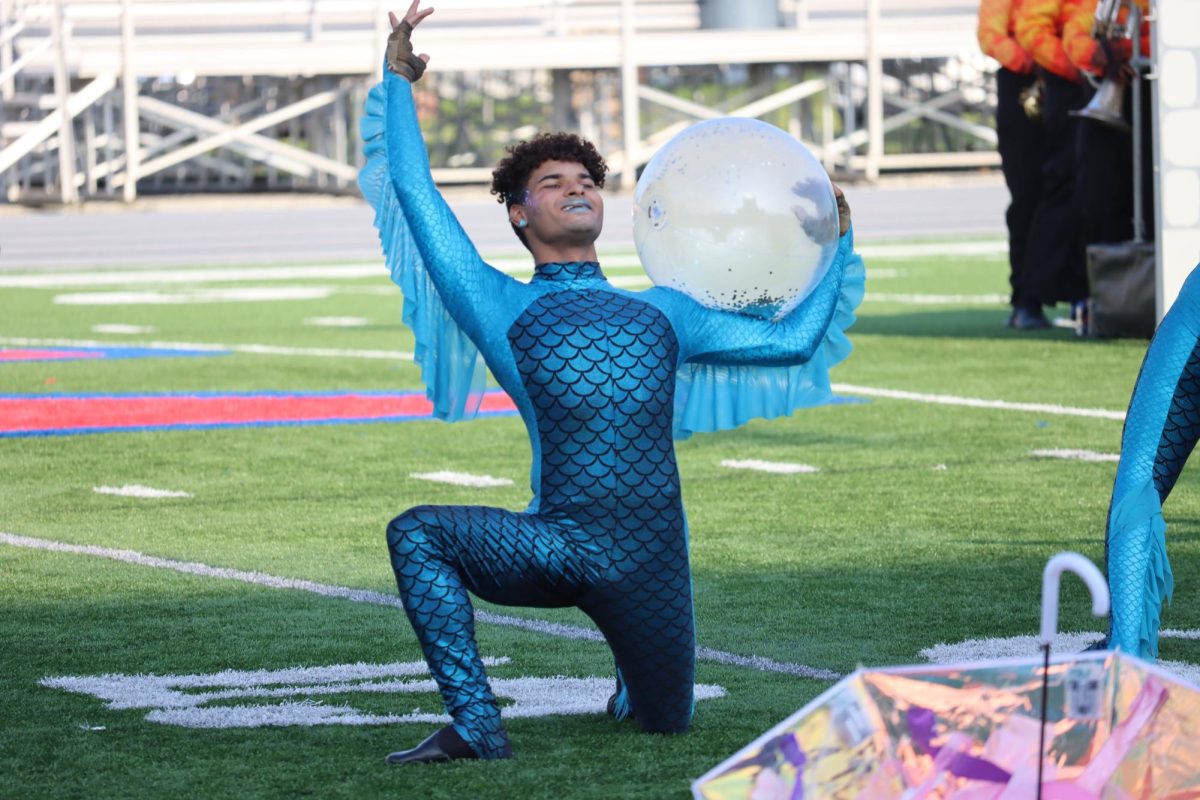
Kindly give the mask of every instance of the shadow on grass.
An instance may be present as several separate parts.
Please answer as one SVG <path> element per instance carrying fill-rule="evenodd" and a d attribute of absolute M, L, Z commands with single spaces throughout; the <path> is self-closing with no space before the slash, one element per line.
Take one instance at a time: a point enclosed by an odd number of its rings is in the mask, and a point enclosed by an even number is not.
<path fill-rule="evenodd" d="M 885 568 L 844 569 L 698 570 L 696 576 L 697 617 L 703 644 L 720 649 L 757 654 L 843 672 L 852 670 L 857 663 L 904 663 L 915 660 L 921 649 L 940 643 L 985 637 L 1005 637 L 1037 634 L 1042 572 L 1048 558 L 1058 551 L 1079 549 L 1077 543 L 1064 538 L 1036 544 L 1022 541 L 999 556 L 937 561 L 914 559 Z M 1059 630 L 1098 630 L 1106 624 L 1090 615 L 1090 597 L 1081 581 L 1062 582 Z M 1089 550 L 1098 554 L 1102 545 L 1098 542 Z"/>
<path fill-rule="evenodd" d="M 1146 340 L 1114 340 L 1076 337 L 1072 329 L 1056 327 L 1030 331 L 1012 329 L 1004 326 L 1010 312 L 1006 309 L 984 308 L 926 310 L 889 314 L 862 314 L 850 330 L 851 339 L 856 334 L 915 337 L 946 337 L 973 338 L 1015 341 L 1027 340 L 1050 341 L 1074 341 L 1084 344 L 1109 344 L 1119 341 L 1130 341 L 1144 348 Z M 1046 315 L 1051 319 L 1062 314 L 1053 310 Z"/>

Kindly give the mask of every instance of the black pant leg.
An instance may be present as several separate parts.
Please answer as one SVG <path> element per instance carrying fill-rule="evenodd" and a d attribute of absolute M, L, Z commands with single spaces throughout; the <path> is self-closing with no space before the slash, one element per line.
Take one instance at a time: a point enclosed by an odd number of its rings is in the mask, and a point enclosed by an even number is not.
<path fill-rule="evenodd" d="M 1009 240 L 1010 282 L 1012 289 L 1011 303 L 1015 307 L 1036 305 L 1036 298 L 1031 301 L 1023 297 L 1024 273 L 1027 267 L 1026 249 L 1032 220 L 1039 201 L 1044 143 L 1044 130 L 1040 121 L 1031 119 L 1021 105 L 1020 94 L 1034 83 L 1035 75 L 1023 75 L 1001 67 L 997 74 L 997 101 L 996 120 L 999 155 L 1006 185 L 1010 193 L 1010 203 L 1005 214 Z"/>
<path fill-rule="evenodd" d="M 1022 290 L 1035 304 L 1052 305 L 1059 301 L 1076 302 L 1088 297 L 1083 248 L 1079 240 L 1075 199 L 1075 118 L 1068 113 L 1081 107 L 1083 98 L 1081 85 L 1048 73 L 1043 114 L 1046 142 L 1041 172 L 1042 178 L 1041 196 L 1032 222 L 1025 256 L 1029 264 L 1022 282 Z"/>

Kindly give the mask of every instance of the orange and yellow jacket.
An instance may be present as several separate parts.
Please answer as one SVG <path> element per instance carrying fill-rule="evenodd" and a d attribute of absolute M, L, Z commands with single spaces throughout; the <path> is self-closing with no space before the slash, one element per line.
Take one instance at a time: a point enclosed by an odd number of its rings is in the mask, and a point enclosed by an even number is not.
<path fill-rule="evenodd" d="M 999 62 L 1002 66 L 1015 73 L 1028 74 L 1034 71 L 1035 61 L 1015 39 L 1015 20 L 1020 0 L 980 0 L 977 37 L 983 53 Z"/>
<path fill-rule="evenodd" d="M 1080 73 L 1069 58 L 1064 48 L 1062 38 L 1063 27 L 1074 4 L 1069 0 L 1020 0 L 1014 27 L 1018 42 L 1041 67 L 1061 77 L 1077 82 L 1081 80 Z"/>
<path fill-rule="evenodd" d="M 1069 18 L 1064 22 L 1062 38 L 1063 45 L 1069 59 L 1079 69 L 1101 75 L 1103 71 L 1094 67 L 1092 61 L 1099 44 L 1092 34 L 1098 0 L 1067 0 L 1070 5 Z M 1137 0 L 1137 4 L 1142 13 L 1141 50 L 1142 55 L 1149 55 L 1150 39 L 1149 23 L 1144 20 L 1149 12 L 1149 0 Z M 1119 40 L 1113 44 L 1128 55 L 1131 49 L 1129 40 Z M 1128 15 L 1126 8 L 1122 8 L 1118 18 L 1118 23 L 1124 25 Z"/>

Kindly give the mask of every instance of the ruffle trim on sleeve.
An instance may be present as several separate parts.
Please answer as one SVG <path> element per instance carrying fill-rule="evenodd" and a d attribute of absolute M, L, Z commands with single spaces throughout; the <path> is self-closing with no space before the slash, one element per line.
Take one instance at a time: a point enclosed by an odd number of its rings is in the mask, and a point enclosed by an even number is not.
<path fill-rule="evenodd" d="M 386 86 L 380 82 L 369 92 L 360 126 L 366 162 L 357 179 L 363 195 L 376 211 L 374 221 L 392 280 L 399 286 L 403 295 L 402 321 L 413 331 L 416 343 L 414 357 L 437 418 L 449 421 L 473 418 L 477 413 L 486 387 L 486 372 L 478 350 L 446 310 L 416 245 L 390 178 L 386 142 Z"/>
<path fill-rule="evenodd" d="M 781 367 L 737 366 L 687 363 L 678 371 L 675 400 L 675 439 L 686 439 L 696 432 L 710 432 L 738 427 L 755 418 L 769 419 L 789 415 L 797 409 L 825 404 L 832 398 L 829 370 L 850 355 L 852 345 L 846 332 L 855 322 L 855 311 L 864 297 L 866 274 L 864 262 L 853 250 L 852 237 L 846 236 L 841 246 L 844 264 L 838 301 L 825 336 L 811 359 L 802 365 Z"/>
<path fill-rule="evenodd" d="M 1173 575 L 1167 555 L 1165 536 L 1166 528 L 1157 491 L 1152 484 L 1148 483 L 1140 490 L 1129 494 L 1119 500 L 1114 506 L 1108 544 L 1109 553 L 1144 553 L 1148 556 L 1144 562 L 1145 570 L 1142 576 L 1120 576 L 1133 579 L 1134 583 L 1141 586 L 1141 614 L 1134 614 L 1134 619 L 1122 620 L 1114 616 L 1114 628 L 1110 646 L 1119 646 L 1134 641 L 1134 631 L 1117 629 L 1125 625 L 1136 625 L 1137 656 L 1152 659 L 1157 658 L 1162 605 L 1164 601 L 1169 603 L 1173 593 Z M 1109 583 L 1114 584 L 1112 570 L 1121 568 L 1123 564 L 1109 565 Z M 1119 599 L 1114 597 L 1114 615 L 1119 610 Z M 1133 558 L 1134 564 L 1142 560 Z"/>

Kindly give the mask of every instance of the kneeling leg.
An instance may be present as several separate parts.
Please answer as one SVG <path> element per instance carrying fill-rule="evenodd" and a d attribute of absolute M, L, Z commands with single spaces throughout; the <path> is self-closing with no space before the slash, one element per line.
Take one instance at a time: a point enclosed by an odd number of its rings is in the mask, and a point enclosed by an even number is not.
<path fill-rule="evenodd" d="M 425 506 L 411 509 L 390 522 L 386 536 L 399 593 L 431 671 L 439 687 L 456 733 L 482 758 L 510 757 L 511 747 L 501 723 L 499 709 L 486 678 L 474 635 L 474 611 L 467 591 L 494 602 L 543 606 L 572 605 L 578 579 L 590 571 L 558 535 L 553 525 L 532 515 L 485 507 Z"/>
<path fill-rule="evenodd" d="M 619 718 L 631 713 L 645 730 L 652 732 L 675 733 L 685 732 L 690 724 L 694 704 L 695 640 L 690 581 L 686 571 L 672 575 L 656 574 L 637 586 L 625 587 L 599 602 L 590 599 L 584 610 L 596 621 L 613 651 L 624 692 L 619 691 L 612 704 L 614 714 Z"/>

